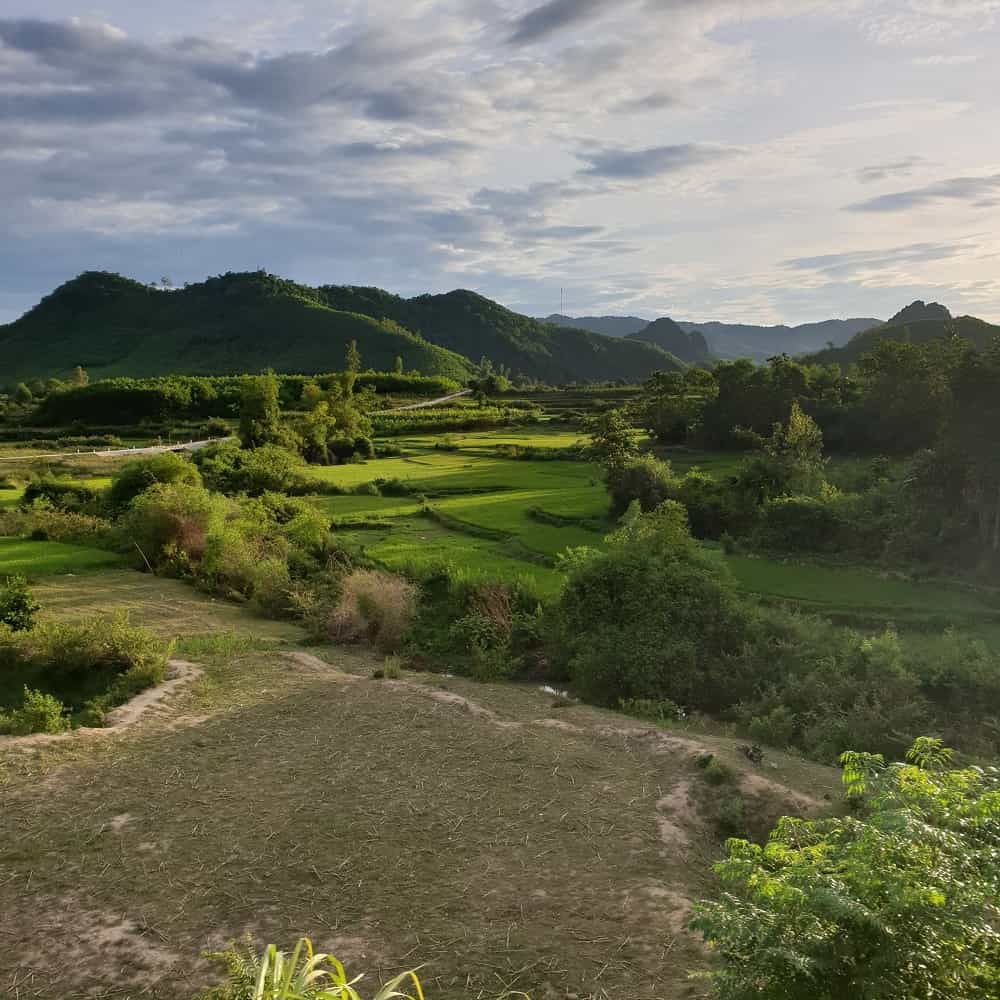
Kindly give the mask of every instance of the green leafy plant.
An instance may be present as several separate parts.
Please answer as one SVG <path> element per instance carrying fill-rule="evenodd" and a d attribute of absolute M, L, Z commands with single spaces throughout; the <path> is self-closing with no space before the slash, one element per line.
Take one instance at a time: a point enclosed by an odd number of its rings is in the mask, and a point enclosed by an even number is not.
<path fill-rule="evenodd" d="M 32 628 L 40 606 L 34 598 L 25 577 L 20 575 L 8 577 L 0 586 L 0 624 L 6 625 L 13 631 L 25 631 Z"/>
<path fill-rule="evenodd" d="M 271 944 L 257 957 L 246 945 L 242 950 L 234 946 L 223 952 L 207 956 L 225 964 L 228 981 L 200 994 L 198 1000 L 365 1000 L 355 986 L 364 978 L 360 975 L 349 980 L 342 963 L 332 955 L 314 952 L 310 938 L 302 937 L 296 944 L 290 955 Z M 397 975 L 371 996 L 370 1000 L 425 1000 L 416 969 Z"/>
<path fill-rule="evenodd" d="M 913 743 L 903 763 L 887 764 L 880 754 L 849 752 L 842 755 L 845 789 L 854 806 L 853 815 L 817 820 L 781 819 L 765 847 L 732 839 L 726 859 L 714 867 L 726 890 L 720 901 L 700 904 L 694 924 L 724 960 L 711 978 L 719 1000 L 794 1000 L 801 997 L 829 1000 L 866 997 L 905 1000 L 969 1000 L 1000 996 L 1000 944 L 996 903 L 1000 887 L 997 853 L 1000 848 L 1000 768 L 953 768 L 950 751 L 936 738 L 922 737 Z"/>

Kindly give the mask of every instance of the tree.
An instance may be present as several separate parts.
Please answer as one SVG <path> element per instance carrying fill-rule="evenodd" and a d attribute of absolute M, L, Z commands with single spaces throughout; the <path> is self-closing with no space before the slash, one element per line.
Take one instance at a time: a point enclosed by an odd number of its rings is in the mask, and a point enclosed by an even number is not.
<path fill-rule="evenodd" d="M 282 439 L 282 434 L 279 395 L 279 383 L 273 372 L 268 372 L 258 376 L 246 379 L 242 386 L 239 405 L 239 437 L 244 448 L 255 448 L 270 443 L 279 443 Z"/>
<path fill-rule="evenodd" d="M 395 374 L 400 375 L 404 374 L 404 365 L 403 358 L 398 354 L 394 359 L 394 365 L 393 370 Z"/>
<path fill-rule="evenodd" d="M 639 452 L 635 440 L 635 433 L 623 409 L 611 409 L 591 420 L 589 427 L 590 437 L 589 455 L 591 459 L 604 465 L 607 475 L 611 476 L 625 465 L 627 461 Z"/>
<path fill-rule="evenodd" d="M 712 976 L 718 1000 L 984 1000 L 1000 997 L 1000 934 L 996 901 L 1000 890 L 1000 768 L 951 768 L 951 753 L 938 740 L 925 737 L 914 742 L 904 763 L 887 765 L 881 755 L 852 752 L 842 754 L 845 789 L 858 814 L 816 821 L 782 818 L 764 847 L 741 840 L 729 841 L 727 859 L 714 867 L 727 891 L 719 902 L 700 903 L 693 924 L 719 952 L 724 963 Z"/>
<path fill-rule="evenodd" d="M 349 397 L 353 394 L 356 381 L 361 365 L 361 359 L 356 340 L 352 339 L 347 346 L 345 358 L 345 368 L 340 379 L 344 395 Z"/>
<path fill-rule="evenodd" d="M 794 495 L 816 495 L 825 483 L 825 460 L 823 456 L 823 436 L 817 424 L 801 408 L 797 402 L 792 402 L 787 424 L 776 423 L 771 436 L 765 443 L 763 449 L 743 467 L 738 479 L 740 488 L 744 493 L 752 494 L 759 504 L 775 497 Z"/>
<path fill-rule="evenodd" d="M 70 384 L 75 387 L 80 387 L 89 384 L 89 375 L 85 369 L 78 364 L 73 370 L 70 379 Z"/>
<path fill-rule="evenodd" d="M 27 405 L 31 404 L 34 398 L 32 391 L 24 382 L 19 382 L 16 387 L 13 395 L 14 401 L 22 405 Z"/>
<path fill-rule="evenodd" d="M 483 356 L 478 364 L 476 374 L 469 380 L 468 385 L 473 391 L 474 397 L 481 405 L 485 405 L 491 395 L 497 395 L 507 391 L 510 387 L 510 382 L 507 371 L 503 367 L 495 368 L 491 360 Z"/>
<path fill-rule="evenodd" d="M 691 436 L 699 422 L 703 408 L 715 396 L 717 385 L 711 372 L 695 367 L 687 369 L 683 374 L 671 372 L 656 372 L 645 384 L 636 406 L 638 420 L 658 441 L 672 443 L 683 443 Z"/>

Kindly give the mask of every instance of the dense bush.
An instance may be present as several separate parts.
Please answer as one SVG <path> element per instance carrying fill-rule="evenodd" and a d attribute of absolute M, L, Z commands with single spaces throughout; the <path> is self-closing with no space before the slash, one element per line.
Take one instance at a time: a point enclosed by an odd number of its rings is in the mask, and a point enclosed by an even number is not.
<path fill-rule="evenodd" d="M 100 725 L 107 711 L 160 680 L 164 675 L 170 644 L 141 629 L 131 626 L 124 614 L 75 622 L 47 622 L 23 632 L 0 630 L 0 704 L 9 706 L 8 725 L 22 731 L 55 731 L 65 727 L 66 716 L 79 724 Z"/>
<path fill-rule="evenodd" d="M 227 510 L 226 499 L 210 493 L 204 487 L 188 483 L 157 484 L 136 497 L 119 523 L 119 532 L 126 548 L 137 548 L 144 559 L 155 567 L 167 563 L 179 571 L 201 560 L 205 552 L 209 534 L 221 529 Z"/>
<path fill-rule="evenodd" d="M 246 494 L 250 496 L 258 496 L 266 492 L 286 492 L 296 489 L 302 484 L 304 463 L 300 456 L 290 450 L 271 444 L 252 449 L 241 448 L 237 442 L 224 442 L 205 447 L 194 453 L 194 461 L 207 488 L 228 495 Z"/>
<path fill-rule="evenodd" d="M 627 460 L 623 464 L 609 467 L 607 473 L 607 484 L 611 500 L 611 512 L 614 517 L 624 513 L 633 502 L 638 502 L 644 512 L 652 511 L 669 499 L 676 480 L 670 464 L 647 453 Z"/>
<path fill-rule="evenodd" d="M 15 632 L 28 630 L 33 627 L 36 615 L 40 607 L 32 594 L 25 577 L 18 575 L 6 577 L 0 585 L 0 626 L 4 626 Z"/>
<path fill-rule="evenodd" d="M 137 496 L 156 484 L 178 484 L 200 485 L 201 477 L 197 469 L 187 457 L 171 452 L 166 452 L 146 456 L 124 463 L 113 477 L 107 496 L 107 504 L 111 514 L 121 514 Z"/>
<path fill-rule="evenodd" d="M 100 491 L 84 483 L 67 479 L 59 479 L 49 475 L 34 477 L 26 487 L 21 500 L 22 505 L 27 506 L 39 501 L 44 501 L 56 510 L 80 513 L 93 513 Z"/>
<path fill-rule="evenodd" d="M 26 508 L 0 510 L 0 535 L 28 537 L 34 540 L 49 540 L 106 547 L 112 546 L 113 529 L 109 521 L 93 515 L 55 510 L 41 502 Z"/>
<path fill-rule="evenodd" d="M 669 699 L 683 706 L 715 711 L 729 704 L 732 688 L 729 660 L 739 653 L 752 634 L 753 614 L 739 598 L 724 566 L 700 552 L 691 540 L 682 506 L 669 501 L 650 514 L 641 514 L 635 506 L 605 551 L 583 551 L 567 559 L 567 582 L 555 610 L 559 652 L 578 690 L 588 699 L 613 706 L 623 699 Z"/>
<path fill-rule="evenodd" d="M 854 815 L 816 820 L 781 819 L 765 847 L 735 839 L 728 844 L 728 857 L 714 867 L 726 891 L 720 900 L 699 904 L 695 922 L 722 960 L 710 973 L 717 1000 L 814 997 L 819 1000 L 865 997 L 975 999 L 1000 996 L 1000 970 L 995 905 L 1000 886 L 995 854 L 1000 846 L 1000 775 L 996 767 L 953 769 L 950 752 L 937 739 L 921 738 L 907 752 L 907 763 L 887 764 L 880 754 L 848 752 L 842 755 L 846 793 Z"/>

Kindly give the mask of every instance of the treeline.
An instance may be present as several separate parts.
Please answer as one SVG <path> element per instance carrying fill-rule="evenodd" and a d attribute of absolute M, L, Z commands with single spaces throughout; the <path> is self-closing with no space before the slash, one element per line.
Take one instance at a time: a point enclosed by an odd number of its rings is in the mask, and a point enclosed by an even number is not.
<path fill-rule="evenodd" d="M 631 457 L 626 417 L 607 419 L 598 427 L 615 505 L 621 511 L 635 498 L 649 511 L 664 499 L 675 499 L 686 507 L 696 536 L 736 540 L 756 548 L 799 553 L 834 553 L 862 559 L 976 575 L 992 582 L 1000 577 L 1000 450 L 996 446 L 1000 419 L 1000 341 L 981 352 L 954 340 L 920 345 L 886 341 L 849 371 L 804 365 L 782 356 L 761 367 L 745 361 L 721 364 L 712 371 L 691 370 L 682 376 L 658 375 L 649 382 L 628 415 L 664 443 L 748 449 L 748 459 L 738 475 L 718 480 L 694 471 L 681 478 L 651 456 Z M 838 483 L 831 474 L 823 451 L 868 454 L 868 465 L 853 484 Z"/>
<path fill-rule="evenodd" d="M 710 369 L 691 368 L 683 373 L 658 373 L 647 382 L 634 416 L 660 442 L 713 448 L 749 450 L 760 446 L 777 422 L 785 422 L 794 402 L 820 426 L 827 451 L 903 455 L 934 445 L 960 397 L 970 390 L 961 381 L 978 353 L 969 342 L 957 337 L 917 344 L 887 339 L 849 368 L 804 363 L 782 355 L 762 365 L 746 360 L 722 362 Z"/>
<path fill-rule="evenodd" d="M 59 388 L 45 396 L 30 415 L 29 421 L 36 426 L 68 426 L 73 424 L 123 426 L 152 421 L 196 419 L 234 416 L 238 410 L 242 393 L 254 375 L 212 377 L 186 376 L 142 379 L 116 378 L 70 388 Z M 424 376 L 400 373 L 362 372 L 357 375 L 355 385 L 360 390 L 368 389 L 376 393 L 426 397 L 451 393 L 461 388 L 454 380 L 441 376 Z M 307 386 L 317 385 L 321 391 L 329 391 L 341 376 L 337 372 L 319 376 L 277 375 L 281 406 L 295 410 L 300 404 Z"/>

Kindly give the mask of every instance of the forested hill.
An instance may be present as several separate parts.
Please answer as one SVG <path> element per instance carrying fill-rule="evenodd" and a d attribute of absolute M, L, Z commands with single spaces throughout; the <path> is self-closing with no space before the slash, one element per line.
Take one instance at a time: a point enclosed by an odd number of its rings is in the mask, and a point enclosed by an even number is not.
<path fill-rule="evenodd" d="M 709 347 L 703 334 L 696 330 L 689 332 L 684 330 L 670 318 L 664 317 L 651 322 L 640 331 L 627 335 L 627 339 L 652 343 L 690 363 L 707 363 L 711 358 Z"/>
<path fill-rule="evenodd" d="M 959 337 L 969 341 L 978 349 L 983 349 L 1000 335 L 1000 327 L 971 316 L 952 317 L 946 308 L 936 303 L 916 302 L 908 306 L 886 323 L 857 334 L 843 347 L 824 350 L 812 355 L 808 360 L 823 363 L 851 364 L 872 351 L 881 341 L 890 340 L 921 344 L 952 337 Z"/>
<path fill-rule="evenodd" d="M 366 367 L 390 371 L 398 355 L 407 370 L 465 379 L 473 369 L 467 359 L 432 344 L 392 322 L 330 308 L 311 289 L 262 273 L 228 274 L 172 291 L 156 289 L 108 272 L 87 272 L 57 288 L 21 318 L 0 328 L 0 368 L 5 384 L 27 378 L 65 375 L 79 363 L 94 377 L 175 374 L 238 374 L 270 367 L 280 372 L 311 373 L 340 368 L 348 342 L 355 339 Z"/>
<path fill-rule="evenodd" d="M 21 318 L 0 328 L 0 371 L 6 384 L 33 377 L 63 376 L 80 364 L 94 377 L 244 373 L 270 367 L 279 372 L 314 373 L 339 368 L 349 341 L 356 339 L 364 367 L 389 371 L 398 356 L 406 369 L 464 380 L 483 356 L 517 373 L 555 383 L 621 379 L 637 382 L 657 370 L 677 370 L 682 363 L 653 345 L 621 341 L 578 330 L 562 330 L 517 314 L 471 292 L 460 291 L 405 300 L 382 290 L 328 286 L 317 290 L 261 272 L 227 274 L 175 290 L 158 289 L 108 272 L 86 272 L 56 289 Z"/>
<path fill-rule="evenodd" d="M 323 301 L 334 308 L 390 319 L 437 344 L 476 360 L 483 356 L 510 368 L 513 373 L 529 375 L 553 383 L 622 379 L 632 381 L 643 379 L 656 370 L 680 370 L 685 366 L 679 359 L 651 344 L 600 335 L 589 331 L 552 325 L 514 312 L 474 292 L 462 290 L 405 299 L 377 288 L 350 286 L 321 286 L 317 291 Z"/>

